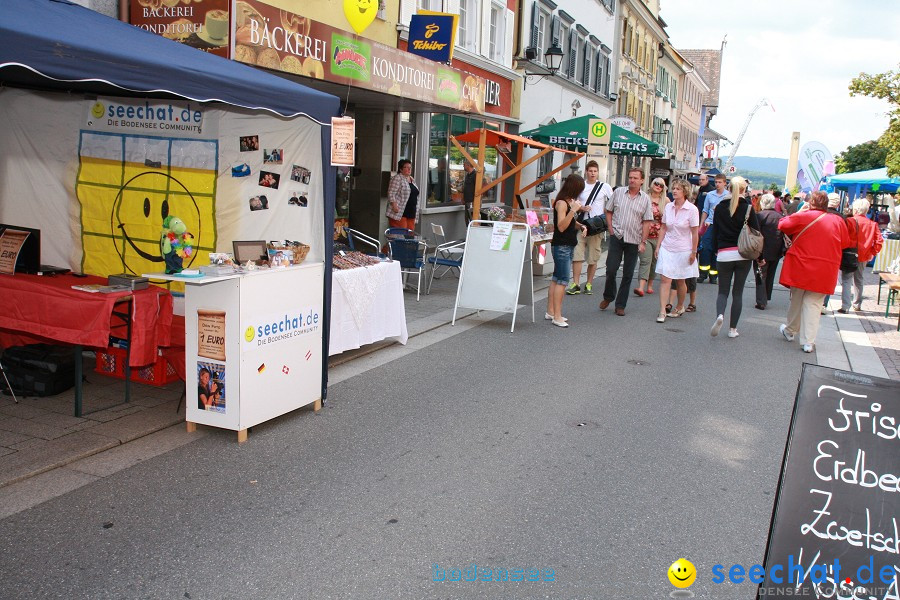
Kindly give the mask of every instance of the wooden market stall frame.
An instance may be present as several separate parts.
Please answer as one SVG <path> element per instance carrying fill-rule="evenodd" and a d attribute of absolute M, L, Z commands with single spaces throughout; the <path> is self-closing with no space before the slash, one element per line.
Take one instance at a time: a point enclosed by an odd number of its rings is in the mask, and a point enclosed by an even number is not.
<path fill-rule="evenodd" d="M 514 176 L 514 194 L 520 208 L 525 208 L 520 199 L 521 194 L 531 189 L 582 158 L 585 153 L 552 146 L 517 135 L 481 128 L 456 136 L 450 136 L 451 142 L 461 153 L 467 162 L 473 166 L 476 174 L 474 203 L 472 211 L 474 219 L 479 217 L 481 205 L 481 196 L 507 179 Z M 524 186 L 521 180 L 522 170 L 551 152 L 557 152 L 573 156 L 559 166 Z M 485 153 L 488 146 L 497 148 L 499 154 L 510 169 L 486 185 L 484 185 L 484 175 Z M 477 159 L 476 161 L 461 143 L 477 144 Z M 515 161 L 509 157 L 509 149 L 503 148 L 504 144 L 509 147 L 513 143 L 517 144 Z M 539 151 L 523 162 L 525 147 Z M 512 208 L 515 212 L 515 203 Z"/>

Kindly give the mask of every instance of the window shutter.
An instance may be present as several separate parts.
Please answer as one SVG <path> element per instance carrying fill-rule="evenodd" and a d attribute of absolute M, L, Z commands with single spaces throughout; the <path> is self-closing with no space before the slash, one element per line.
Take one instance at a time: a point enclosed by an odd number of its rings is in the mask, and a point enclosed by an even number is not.
<path fill-rule="evenodd" d="M 604 75 L 602 85 L 602 92 L 604 96 L 609 97 L 610 91 L 610 56 L 604 56 L 604 69 L 603 67 Z"/>
<path fill-rule="evenodd" d="M 588 40 L 585 40 L 584 45 L 584 57 L 583 62 L 582 85 L 589 88 L 591 76 L 591 48 Z"/>
<path fill-rule="evenodd" d="M 575 76 L 577 55 L 577 35 L 574 27 L 570 30 L 569 39 L 569 50 L 568 63 L 566 72 L 567 76 L 574 78 Z"/>
<path fill-rule="evenodd" d="M 602 73 L 603 59 L 602 50 L 598 48 L 596 53 L 595 78 L 594 83 L 592 88 L 594 92 L 599 93 L 601 89 Z"/>
<path fill-rule="evenodd" d="M 532 7 L 531 30 L 531 41 L 530 46 L 539 50 L 538 46 L 539 28 L 539 11 L 538 2 L 534 1 Z"/>
<path fill-rule="evenodd" d="M 479 53 L 483 56 L 490 59 L 490 41 L 491 19 L 491 4 L 490 0 L 481 0 L 479 7 L 481 15 L 476 15 L 476 19 L 480 17 L 481 24 L 480 41 Z"/>
<path fill-rule="evenodd" d="M 560 37 L 561 25 L 559 17 L 557 15 L 553 15 L 551 21 L 551 41 L 550 46 L 555 45 L 562 47 L 562 41 Z"/>
<path fill-rule="evenodd" d="M 416 12 L 416 0 L 401 0 L 400 5 L 400 23 L 398 23 L 408 30 L 411 18 Z"/>
<path fill-rule="evenodd" d="M 514 41 L 515 19 L 515 12 L 506 8 L 505 16 L 504 44 L 500 62 L 508 68 L 512 68 L 512 50 Z"/>

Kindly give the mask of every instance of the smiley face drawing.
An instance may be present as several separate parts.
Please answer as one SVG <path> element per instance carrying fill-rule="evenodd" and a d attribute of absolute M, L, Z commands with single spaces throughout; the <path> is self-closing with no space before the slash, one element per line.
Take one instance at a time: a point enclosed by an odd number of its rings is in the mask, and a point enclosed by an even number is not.
<path fill-rule="evenodd" d="M 683 558 L 678 558 L 669 568 L 667 573 L 670 583 L 677 588 L 686 588 L 691 586 L 696 579 L 697 571 L 694 565 L 689 561 Z"/>
<path fill-rule="evenodd" d="M 255 336 L 255 331 L 253 327 L 249 326 L 245 331 L 244 337 L 247 342 L 252 342 Z"/>
<path fill-rule="evenodd" d="M 105 108 L 103 104 L 98 101 L 93 105 L 91 109 L 91 113 L 94 117 L 99 119 L 103 116 L 105 112 Z"/>

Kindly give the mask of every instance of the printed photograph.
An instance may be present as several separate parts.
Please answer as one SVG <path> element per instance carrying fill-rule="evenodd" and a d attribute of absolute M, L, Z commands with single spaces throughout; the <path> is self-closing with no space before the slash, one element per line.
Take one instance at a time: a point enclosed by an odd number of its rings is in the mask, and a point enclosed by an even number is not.
<path fill-rule="evenodd" d="M 309 169 L 303 167 L 298 165 L 293 165 L 290 177 L 292 181 L 305 184 L 309 184 L 310 178 L 311 173 Z"/>
<path fill-rule="evenodd" d="M 266 171 L 260 171 L 259 185 L 261 186 L 273 189 L 278 189 L 280 181 L 280 175 L 278 174 Z"/>
<path fill-rule="evenodd" d="M 263 163 L 270 164 L 282 164 L 283 160 L 283 149 L 263 149 Z"/>
<path fill-rule="evenodd" d="M 226 406 L 225 385 L 225 365 L 208 362 L 197 362 L 198 390 L 198 409 L 216 412 L 225 413 Z"/>
<path fill-rule="evenodd" d="M 267 195 L 257 195 L 259 196 L 254 196 L 249 199 L 249 205 L 250 211 L 267 210 L 269 209 Z"/>
<path fill-rule="evenodd" d="M 305 192 L 298 192 L 294 191 L 296 192 L 292 192 L 290 199 L 288 201 L 289 206 L 294 205 L 292 206 L 307 207 L 308 205 L 308 199 Z"/>
<path fill-rule="evenodd" d="M 243 152 L 255 151 L 259 150 L 259 146 L 258 135 L 253 135 L 251 136 L 243 136 L 239 138 L 240 151 Z"/>

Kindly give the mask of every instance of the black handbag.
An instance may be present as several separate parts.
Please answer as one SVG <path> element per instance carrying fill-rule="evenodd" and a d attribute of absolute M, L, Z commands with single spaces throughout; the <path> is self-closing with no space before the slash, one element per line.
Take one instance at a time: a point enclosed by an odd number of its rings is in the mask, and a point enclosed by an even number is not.
<path fill-rule="evenodd" d="M 859 265 L 858 257 L 859 239 L 859 225 L 854 218 L 852 219 L 856 226 L 857 240 L 857 246 L 854 248 L 845 248 L 842 250 L 842 254 L 840 266 L 840 270 L 845 273 L 851 273 L 857 270 Z"/>
<path fill-rule="evenodd" d="M 587 236 L 591 236 L 606 232 L 608 229 L 605 215 L 602 214 L 594 217 L 586 217 L 582 216 L 579 220 L 587 229 Z M 594 187 L 586 202 L 585 206 L 590 206 L 594 200 L 604 183 L 598 181 Z M 582 212 L 582 215 L 587 214 Z"/>
<path fill-rule="evenodd" d="M 606 232 L 608 229 L 607 223 L 605 215 L 598 215 L 598 216 L 586 218 L 583 222 L 587 229 L 587 236 L 590 236 Z"/>

